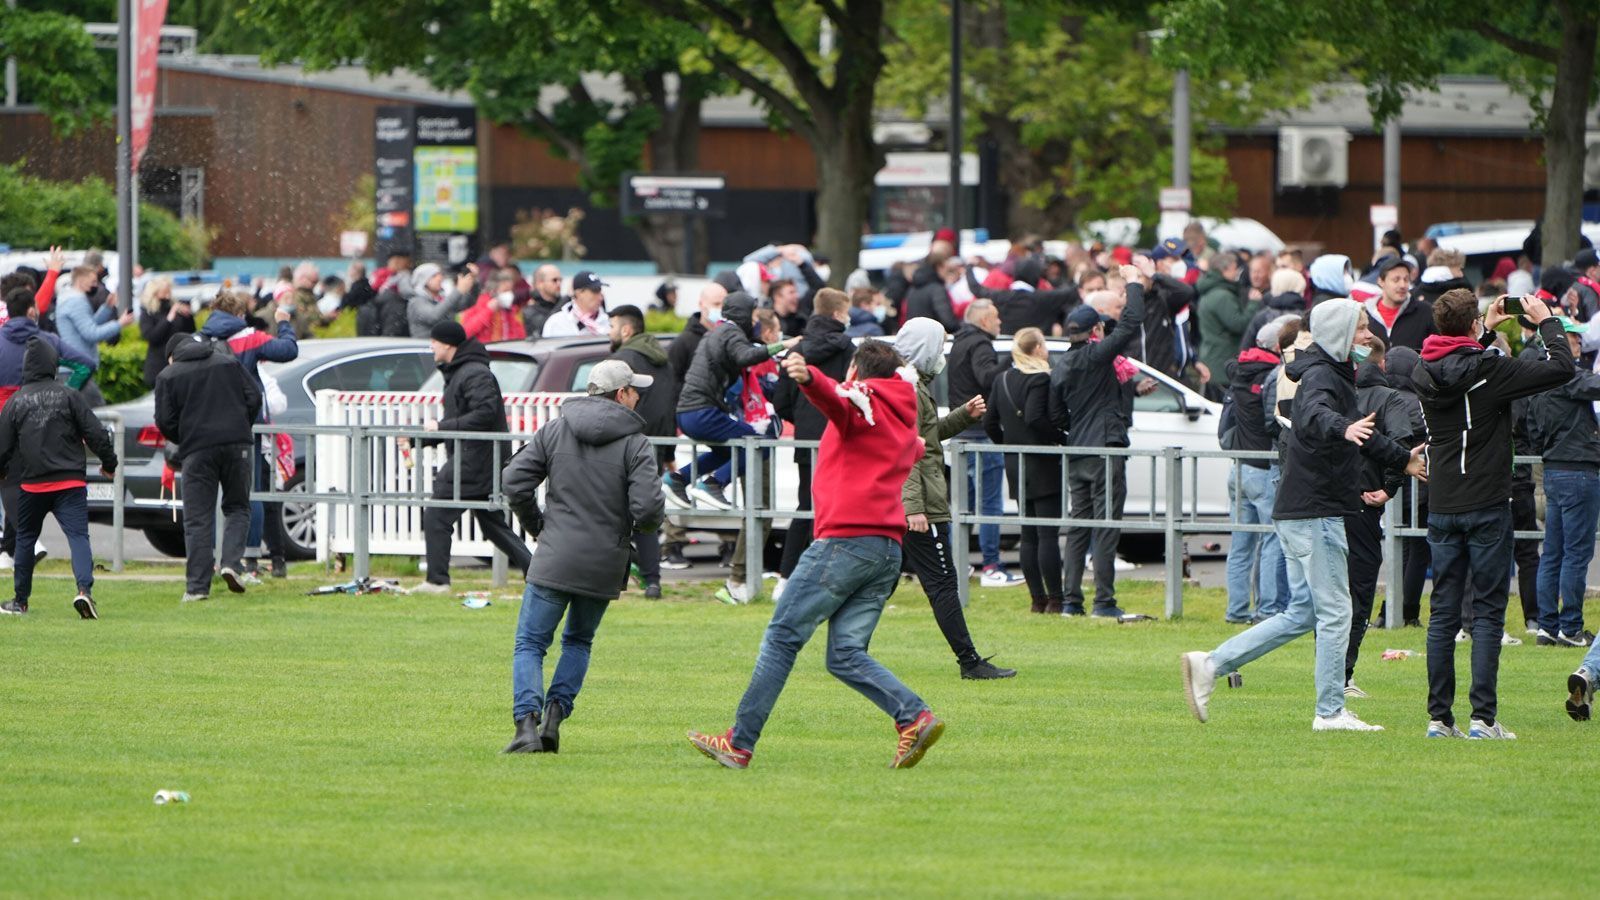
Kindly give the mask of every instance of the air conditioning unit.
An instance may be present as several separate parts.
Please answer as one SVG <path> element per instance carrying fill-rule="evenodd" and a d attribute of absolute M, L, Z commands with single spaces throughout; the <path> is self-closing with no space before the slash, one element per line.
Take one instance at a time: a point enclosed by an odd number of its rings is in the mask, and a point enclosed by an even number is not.
<path fill-rule="evenodd" d="M 1584 189 L 1600 188 L 1600 132 L 1588 132 L 1585 136 L 1586 153 L 1584 165 Z"/>
<path fill-rule="evenodd" d="M 1344 187 L 1348 181 L 1348 153 L 1349 131 L 1338 127 L 1282 127 L 1279 131 L 1278 187 Z"/>

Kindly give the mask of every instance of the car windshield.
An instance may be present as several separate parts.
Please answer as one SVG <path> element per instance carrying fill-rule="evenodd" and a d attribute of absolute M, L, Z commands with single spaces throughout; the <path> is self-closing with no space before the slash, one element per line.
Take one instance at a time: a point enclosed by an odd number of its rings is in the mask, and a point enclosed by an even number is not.
<path fill-rule="evenodd" d="M 503 393 L 516 393 L 530 390 L 539 366 L 532 358 L 518 356 L 492 356 L 490 363 L 490 368 L 500 386 Z M 420 390 L 424 392 L 441 392 L 443 388 L 443 374 L 436 370 L 423 384 Z"/>

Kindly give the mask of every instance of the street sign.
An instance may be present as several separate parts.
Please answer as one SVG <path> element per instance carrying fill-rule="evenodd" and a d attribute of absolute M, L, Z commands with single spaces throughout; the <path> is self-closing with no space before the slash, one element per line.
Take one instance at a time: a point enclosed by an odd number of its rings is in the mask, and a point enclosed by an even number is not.
<path fill-rule="evenodd" d="M 1387 230 L 1398 227 L 1398 209 L 1396 205 L 1380 204 L 1370 205 L 1370 223 L 1374 228 Z"/>
<path fill-rule="evenodd" d="M 1162 211 L 1172 211 L 1187 212 L 1191 210 L 1192 204 L 1192 194 L 1190 188 L 1170 187 L 1165 187 L 1160 190 L 1159 197 L 1159 206 Z"/>
<path fill-rule="evenodd" d="M 726 182 L 722 174 L 657 175 L 636 173 L 624 173 L 622 185 L 622 212 L 624 216 L 651 213 L 722 217 L 725 213 Z"/>

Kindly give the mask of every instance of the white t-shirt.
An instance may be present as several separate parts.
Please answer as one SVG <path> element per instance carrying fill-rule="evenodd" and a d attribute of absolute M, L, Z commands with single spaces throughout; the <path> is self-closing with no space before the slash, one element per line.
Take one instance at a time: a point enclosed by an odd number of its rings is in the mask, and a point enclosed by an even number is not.
<path fill-rule="evenodd" d="M 586 324 L 579 316 L 574 303 L 570 301 L 559 310 L 548 317 L 543 328 L 542 337 L 593 336 L 605 336 L 609 334 L 609 318 L 603 306 L 597 310 L 591 323 Z"/>

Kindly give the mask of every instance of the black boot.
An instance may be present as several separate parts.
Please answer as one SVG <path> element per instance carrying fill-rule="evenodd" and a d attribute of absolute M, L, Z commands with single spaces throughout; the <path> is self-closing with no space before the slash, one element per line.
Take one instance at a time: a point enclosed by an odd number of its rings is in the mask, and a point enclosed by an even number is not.
<path fill-rule="evenodd" d="M 544 752 L 557 753 L 559 745 L 559 728 L 566 715 L 560 703 L 551 699 L 546 705 L 544 711 L 544 721 L 538 735 Z"/>
<path fill-rule="evenodd" d="M 281 579 L 287 577 L 287 567 L 285 558 L 281 556 L 276 556 L 271 558 L 271 577 Z"/>
<path fill-rule="evenodd" d="M 1016 675 L 1016 670 L 995 666 L 989 661 L 992 657 L 973 660 L 961 663 L 961 677 L 965 680 L 990 680 L 1010 678 Z"/>
<path fill-rule="evenodd" d="M 541 752 L 543 748 L 539 735 L 540 717 L 537 710 L 515 721 L 516 734 L 511 742 L 504 748 L 503 753 L 524 753 Z"/>

